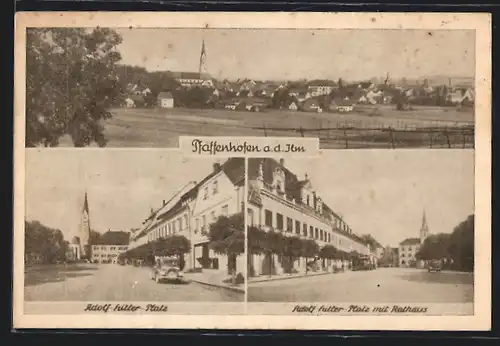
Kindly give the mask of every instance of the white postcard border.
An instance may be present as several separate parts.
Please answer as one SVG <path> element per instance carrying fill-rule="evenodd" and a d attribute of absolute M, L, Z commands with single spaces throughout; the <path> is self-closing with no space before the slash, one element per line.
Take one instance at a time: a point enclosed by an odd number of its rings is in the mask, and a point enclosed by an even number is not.
<path fill-rule="evenodd" d="M 16 14 L 15 29 L 14 163 L 14 257 L 13 328 L 142 328 L 263 329 L 357 330 L 489 330 L 491 323 L 491 15 L 484 13 L 329 13 L 185 13 L 78 12 L 25 12 Z M 147 315 L 124 316 L 120 315 L 27 315 L 23 314 L 24 260 L 24 214 L 25 110 L 25 31 L 26 27 L 50 27 L 91 27 L 95 26 L 118 27 L 225 28 L 242 28 L 269 29 L 273 28 L 318 29 L 414 29 L 445 30 L 470 29 L 476 31 L 476 71 L 475 186 L 475 228 L 481 231 L 475 233 L 476 256 L 475 261 L 475 316 L 325 316 L 320 317 L 247 315 L 243 316 L 208 316 L 164 315 L 158 317 Z M 129 149 L 105 149 L 110 150 L 133 150 Z"/>

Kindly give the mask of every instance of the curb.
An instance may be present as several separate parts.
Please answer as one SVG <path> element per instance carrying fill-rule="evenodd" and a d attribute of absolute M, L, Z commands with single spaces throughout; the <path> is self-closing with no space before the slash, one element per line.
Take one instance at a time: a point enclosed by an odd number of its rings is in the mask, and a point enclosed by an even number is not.
<path fill-rule="evenodd" d="M 340 273 L 327 272 L 325 273 L 321 273 L 304 275 L 300 276 L 288 276 L 282 277 L 272 278 L 261 280 L 255 281 L 253 282 L 249 280 L 248 285 L 257 284 L 264 282 L 277 281 L 285 280 L 298 279 L 308 277 L 319 276 L 331 274 L 338 274 Z"/>
<path fill-rule="evenodd" d="M 208 283 L 204 281 L 197 280 L 191 279 L 187 279 L 191 282 L 193 282 L 207 286 L 225 289 L 228 290 L 238 293 L 245 293 L 245 290 L 241 288 L 227 286 L 216 284 Z"/>

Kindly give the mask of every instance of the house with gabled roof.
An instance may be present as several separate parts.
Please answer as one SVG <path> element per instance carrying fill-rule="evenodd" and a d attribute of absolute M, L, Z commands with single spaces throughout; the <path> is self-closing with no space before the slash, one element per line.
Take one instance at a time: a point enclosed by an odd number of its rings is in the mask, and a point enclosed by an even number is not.
<path fill-rule="evenodd" d="M 345 220 L 321 199 L 321 192 L 314 187 L 314 183 L 307 175 L 302 179 L 288 169 L 283 159 L 278 161 L 272 158 L 248 158 L 248 189 L 247 220 L 248 226 L 255 226 L 264 230 L 279 232 L 287 236 L 313 240 L 321 247 L 328 244 L 345 253 L 356 253 L 366 256 L 370 256 L 369 246 L 356 234 Z M 248 257 L 254 274 L 282 274 L 285 267 L 292 266 L 298 272 L 304 272 L 307 266 L 305 258 L 294 258 L 292 263 L 288 263 L 286 259 L 272 258 L 263 254 L 253 254 Z M 348 260 L 321 260 L 317 259 L 323 268 L 335 266 L 348 267 Z M 269 268 L 274 268 L 275 273 L 268 273 Z"/>
<path fill-rule="evenodd" d="M 245 163 L 242 158 L 231 158 L 221 164 L 216 162 L 213 166 L 212 171 L 207 173 L 199 182 L 190 182 L 167 201 L 163 201 L 162 206 L 156 210 L 152 209 L 150 215 L 146 218 L 140 231 L 136 232 L 130 244 L 129 249 L 133 249 L 139 246 L 173 235 L 185 236 L 191 243 L 191 251 L 184 256 L 185 270 L 200 268 L 206 270 L 219 271 L 227 273 L 244 272 L 244 256 L 228 256 L 215 253 L 210 247 L 210 241 L 208 237 L 209 228 L 221 215 L 228 216 L 243 212 L 242 208 L 244 199 Z"/>

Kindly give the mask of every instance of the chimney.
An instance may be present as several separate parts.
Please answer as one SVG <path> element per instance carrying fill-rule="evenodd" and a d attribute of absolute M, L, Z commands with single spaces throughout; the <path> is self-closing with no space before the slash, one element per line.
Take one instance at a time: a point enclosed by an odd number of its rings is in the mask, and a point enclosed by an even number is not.
<path fill-rule="evenodd" d="M 164 206 L 166 205 L 166 201 L 164 199 L 162 202 L 163 207 Z"/>
<path fill-rule="evenodd" d="M 285 163 L 285 161 L 282 157 L 279 161 L 280 165 L 284 167 Z"/>
<path fill-rule="evenodd" d="M 305 181 L 308 181 L 309 180 L 308 175 L 306 172 L 305 177 Z"/>
<path fill-rule="evenodd" d="M 221 166 L 222 165 L 218 162 L 215 162 L 213 165 L 213 171 L 216 172 L 219 170 L 220 170 Z"/>

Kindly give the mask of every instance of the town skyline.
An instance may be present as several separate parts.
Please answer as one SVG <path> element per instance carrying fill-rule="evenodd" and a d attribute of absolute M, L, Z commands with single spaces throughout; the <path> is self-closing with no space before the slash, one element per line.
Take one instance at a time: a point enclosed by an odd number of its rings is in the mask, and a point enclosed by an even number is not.
<path fill-rule="evenodd" d="M 356 151 L 330 151 L 322 152 L 321 158 L 285 158 L 285 166 L 302 181 L 307 173 L 314 189 L 326 204 L 342 217 L 356 235 L 370 234 L 383 246 L 398 247 L 399 243 L 407 238 L 418 238 L 422 221 L 422 216 L 425 211 L 430 234 L 451 233 L 456 226 L 474 212 L 474 152 L 469 150 L 448 152 L 433 150 L 422 151 L 407 149 L 403 155 L 396 155 L 394 151 L 374 150 L 369 154 Z M 339 167 L 339 162 L 349 163 Z M 452 174 L 446 174 L 449 170 Z"/>
<path fill-rule="evenodd" d="M 198 72 L 202 42 L 206 44 L 206 72 L 216 79 L 229 79 L 233 80 L 247 78 L 261 80 L 339 79 L 360 81 L 383 77 L 388 74 L 394 79 L 407 78 L 411 79 L 445 75 L 449 77 L 473 77 L 475 73 L 474 33 L 466 30 L 457 31 L 441 30 L 431 32 L 419 30 L 258 30 L 226 29 L 132 29 L 119 28 L 115 30 L 123 37 L 123 41 L 117 48 L 122 56 L 121 64 L 144 67 L 149 71 Z M 344 43 L 341 45 L 332 45 L 331 41 Z M 151 45 L 152 40 L 157 41 L 158 45 Z M 246 42 L 243 46 L 238 42 Z M 229 53 L 226 47 L 231 47 Z"/>

